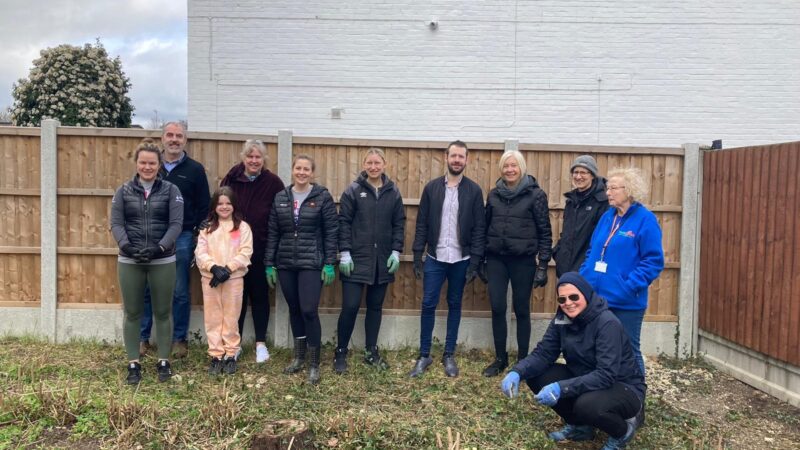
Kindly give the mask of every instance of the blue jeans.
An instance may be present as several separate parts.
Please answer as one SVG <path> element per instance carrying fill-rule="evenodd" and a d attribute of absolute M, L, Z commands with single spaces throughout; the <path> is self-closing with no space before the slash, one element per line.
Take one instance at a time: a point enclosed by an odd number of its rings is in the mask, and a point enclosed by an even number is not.
<path fill-rule="evenodd" d="M 173 342 L 186 341 L 187 337 L 191 307 L 190 282 L 190 265 L 194 251 L 194 240 L 192 231 L 182 231 L 176 241 L 176 281 L 173 298 L 172 312 L 173 320 Z M 141 341 L 149 341 L 152 327 L 152 309 L 149 285 L 145 292 L 145 302 L 140 331 Z"/>
<path fill-rule="evenodd" d="M 447 296 L 448 309 L 445 348 L 445 353 L 451 354 L 455 351 L 461 315 L 462 298 L 466 280 L 466 272 L 469 265 L 469 260 L 452 263 L 446 263 L 440 262 L 431 257 L 427 257 L 424 266 L 423 289 L 423 295 L 421 313 L 420 356 L 429 356 L 432 342 L 432 335 L 435 322 L 435 313 L 440 297 L 441 289 L 445 281 L 448 281 Z"/>
<path fill-rule="evenodd" d="M 612 313 L 618 318 L 630 340 L 633 348 L 634 355 L 641 370 L 644 377 L 645 372 L 645 368 L 642 354 L 640 348 L 640 339 L 641 331 L 645 310 L 624 310 L 613 308 L 609 308 Z"/>

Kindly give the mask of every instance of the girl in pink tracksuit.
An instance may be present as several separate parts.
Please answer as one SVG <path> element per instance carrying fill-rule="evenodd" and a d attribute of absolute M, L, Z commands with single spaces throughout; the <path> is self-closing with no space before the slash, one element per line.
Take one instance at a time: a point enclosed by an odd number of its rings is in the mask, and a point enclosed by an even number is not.
<path fill-rule="evenodd" d="M 247 272 L 253 250 L 253 240 L 250 226 L 242 220 L 236 205 L 235 195 L 231 187 L 221 187 L 212 195 L 207 228 L 200 232 L 195 252 L 196 262 L 202 277 L 201 281 L 204 300 L 204 322 L 211 361 L 208 371 L 210 375 L 218 375 L 223 371 L 228 375 L 236 372 L 236 355 L 240 349 L 241 337 L 238 330 L 238 321 L 242 305 L 243 277 Z"/>

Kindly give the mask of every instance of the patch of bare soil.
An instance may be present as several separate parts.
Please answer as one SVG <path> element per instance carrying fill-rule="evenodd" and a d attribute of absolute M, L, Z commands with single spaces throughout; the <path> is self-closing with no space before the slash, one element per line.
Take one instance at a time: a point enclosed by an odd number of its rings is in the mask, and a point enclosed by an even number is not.
<path fill-rule="evenodd" d="M 96 450 L 101 448 L 100 442 L 92 439 L 84 438 L 77 440 L 70 439 L 70 431 L 69 427 L 56 426 L 43 430 L 36 441 L 26 446 L 26 448 L 54 449 L 77 450 Z"/>
<path fill-rule="evenodd" d="M 711 447 L 730 449 L 800 449 L 800 409 L 772 397 L 719 371 L 693 364 L 689 365 L 677 363 L 669 359 L 649 359 L 647 373 L 648 395 L 656 395 L 675 408 L 694 414 L 706 423 L 720 429 L 721 442 L 709 443 Z"/>

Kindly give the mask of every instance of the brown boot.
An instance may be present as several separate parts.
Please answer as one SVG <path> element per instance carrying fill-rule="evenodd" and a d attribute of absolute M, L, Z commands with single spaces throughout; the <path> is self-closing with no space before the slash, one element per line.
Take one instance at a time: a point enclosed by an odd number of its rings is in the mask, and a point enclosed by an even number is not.
<path fill-rule="evenodd" d="M 188 342 L 184 341 L 178 341 L 173 343 L 172 348 L 172 356 L 177 359 L 184 358 L 188 356 Z"/>

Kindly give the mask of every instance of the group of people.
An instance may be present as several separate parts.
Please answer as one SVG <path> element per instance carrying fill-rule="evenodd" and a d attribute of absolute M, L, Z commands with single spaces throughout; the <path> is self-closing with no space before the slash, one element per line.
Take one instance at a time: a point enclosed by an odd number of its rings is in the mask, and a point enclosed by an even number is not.
<path fill-rule="evenodd" d="M 382 149 L 370 148 L 363 158 L 363 171 L 342 193 L 338 212 L 330 191 L 314 182 L 315 162 L 308 154 L 293 157 L 289 187 L 265 167 L 266 147 L 259 140 L 246 141 L 238 164 L 230 170 L 210 199 L 203 166 L 185 153 L 186 130 L 179 122 L 165 125 L 161 148 L 145 139 L 135 151 L 136 175 L 117 190 L 112 202 L 111 227 L 120 248 L 118 270 L 124 306 L 124 339 L 129 361 L 127 383 L 141 382 L 140 355 L 148 349 L 150 304 L 157 331 L 158 379 L 165 382 L 172 375 L 169 356 L 184 354 L 188 324 L 188 279 L 192 252 L 201 275 L 210 374 L 235 373 L 248 299 L 251 307 L 256 337 L 256 362 L 267 362 L 266 332 L 269 311 L 268 292 L 279 282 L 287 303 L 294 342 L 293 359 L 283 372 L 296 373 L 307 367 L 308 383 L 320 382 L 321 325 L 318 312 L 322 287 L 334 283 L 337 263 L 342 283 L 342 298 L 333 363 L 335 373 L 346 373 L 349 344 L 363 295 L 366 300 L 364 363 L 383 369 L 389 368 L 377 345 L 385 293 L 400 265 L 406 217 L 401 192 L 385 172 L 386 158 Z M 508 366 L 506 308 L 509 283 L 516 321 L 517 361 L 502 381 L 502 392 L 514 397 L 522 379 L 537 393 L 536 399 L 564 417 L 565 428 L 550 435 L 556 441 L 590 439 L 597 427 L 610 435 L 606 448 L 623 448 L 643 419 L 645 386 L 639 339 L 650 286 L 664 266 L 660 229 L 654 214 L 639 202 L 648 187 L 637 170 L 630 168 L 612 169 L 605 180 L 591 155 L 578 156 L 569 169 L 574 190 L 567 192 L 561 238 L 553 248 L 548 197 L 527 169 L 525 158 L 519 151 L 506 151 L 499 160 L 500 177 L 485 199 L 481 187 L 465 175 L 470 153 L 464 141 L 454 141 L 445 149 L 446 174 L 427 183 L 420 198 L 413 245 L 413 272 L 423 285 L 420 320 L 419 356 L 408 376 L 421 377 L 432 363 L 431 348 L 436 309 L 445 280 L 448 310 L 442 365 L 448 378 L 460 374 L 455 357 L 464 287 L 476 278 L 487 281 L 496 359 L 482 373 L 488 377 L 500 375 Z M 543 338 L 530 354 L 530 298 L 533 288 L 547 285 L 549 260 L 555 259 L 559 307 Z M 562 353 L 567 364 L 555 363 Z"/>

